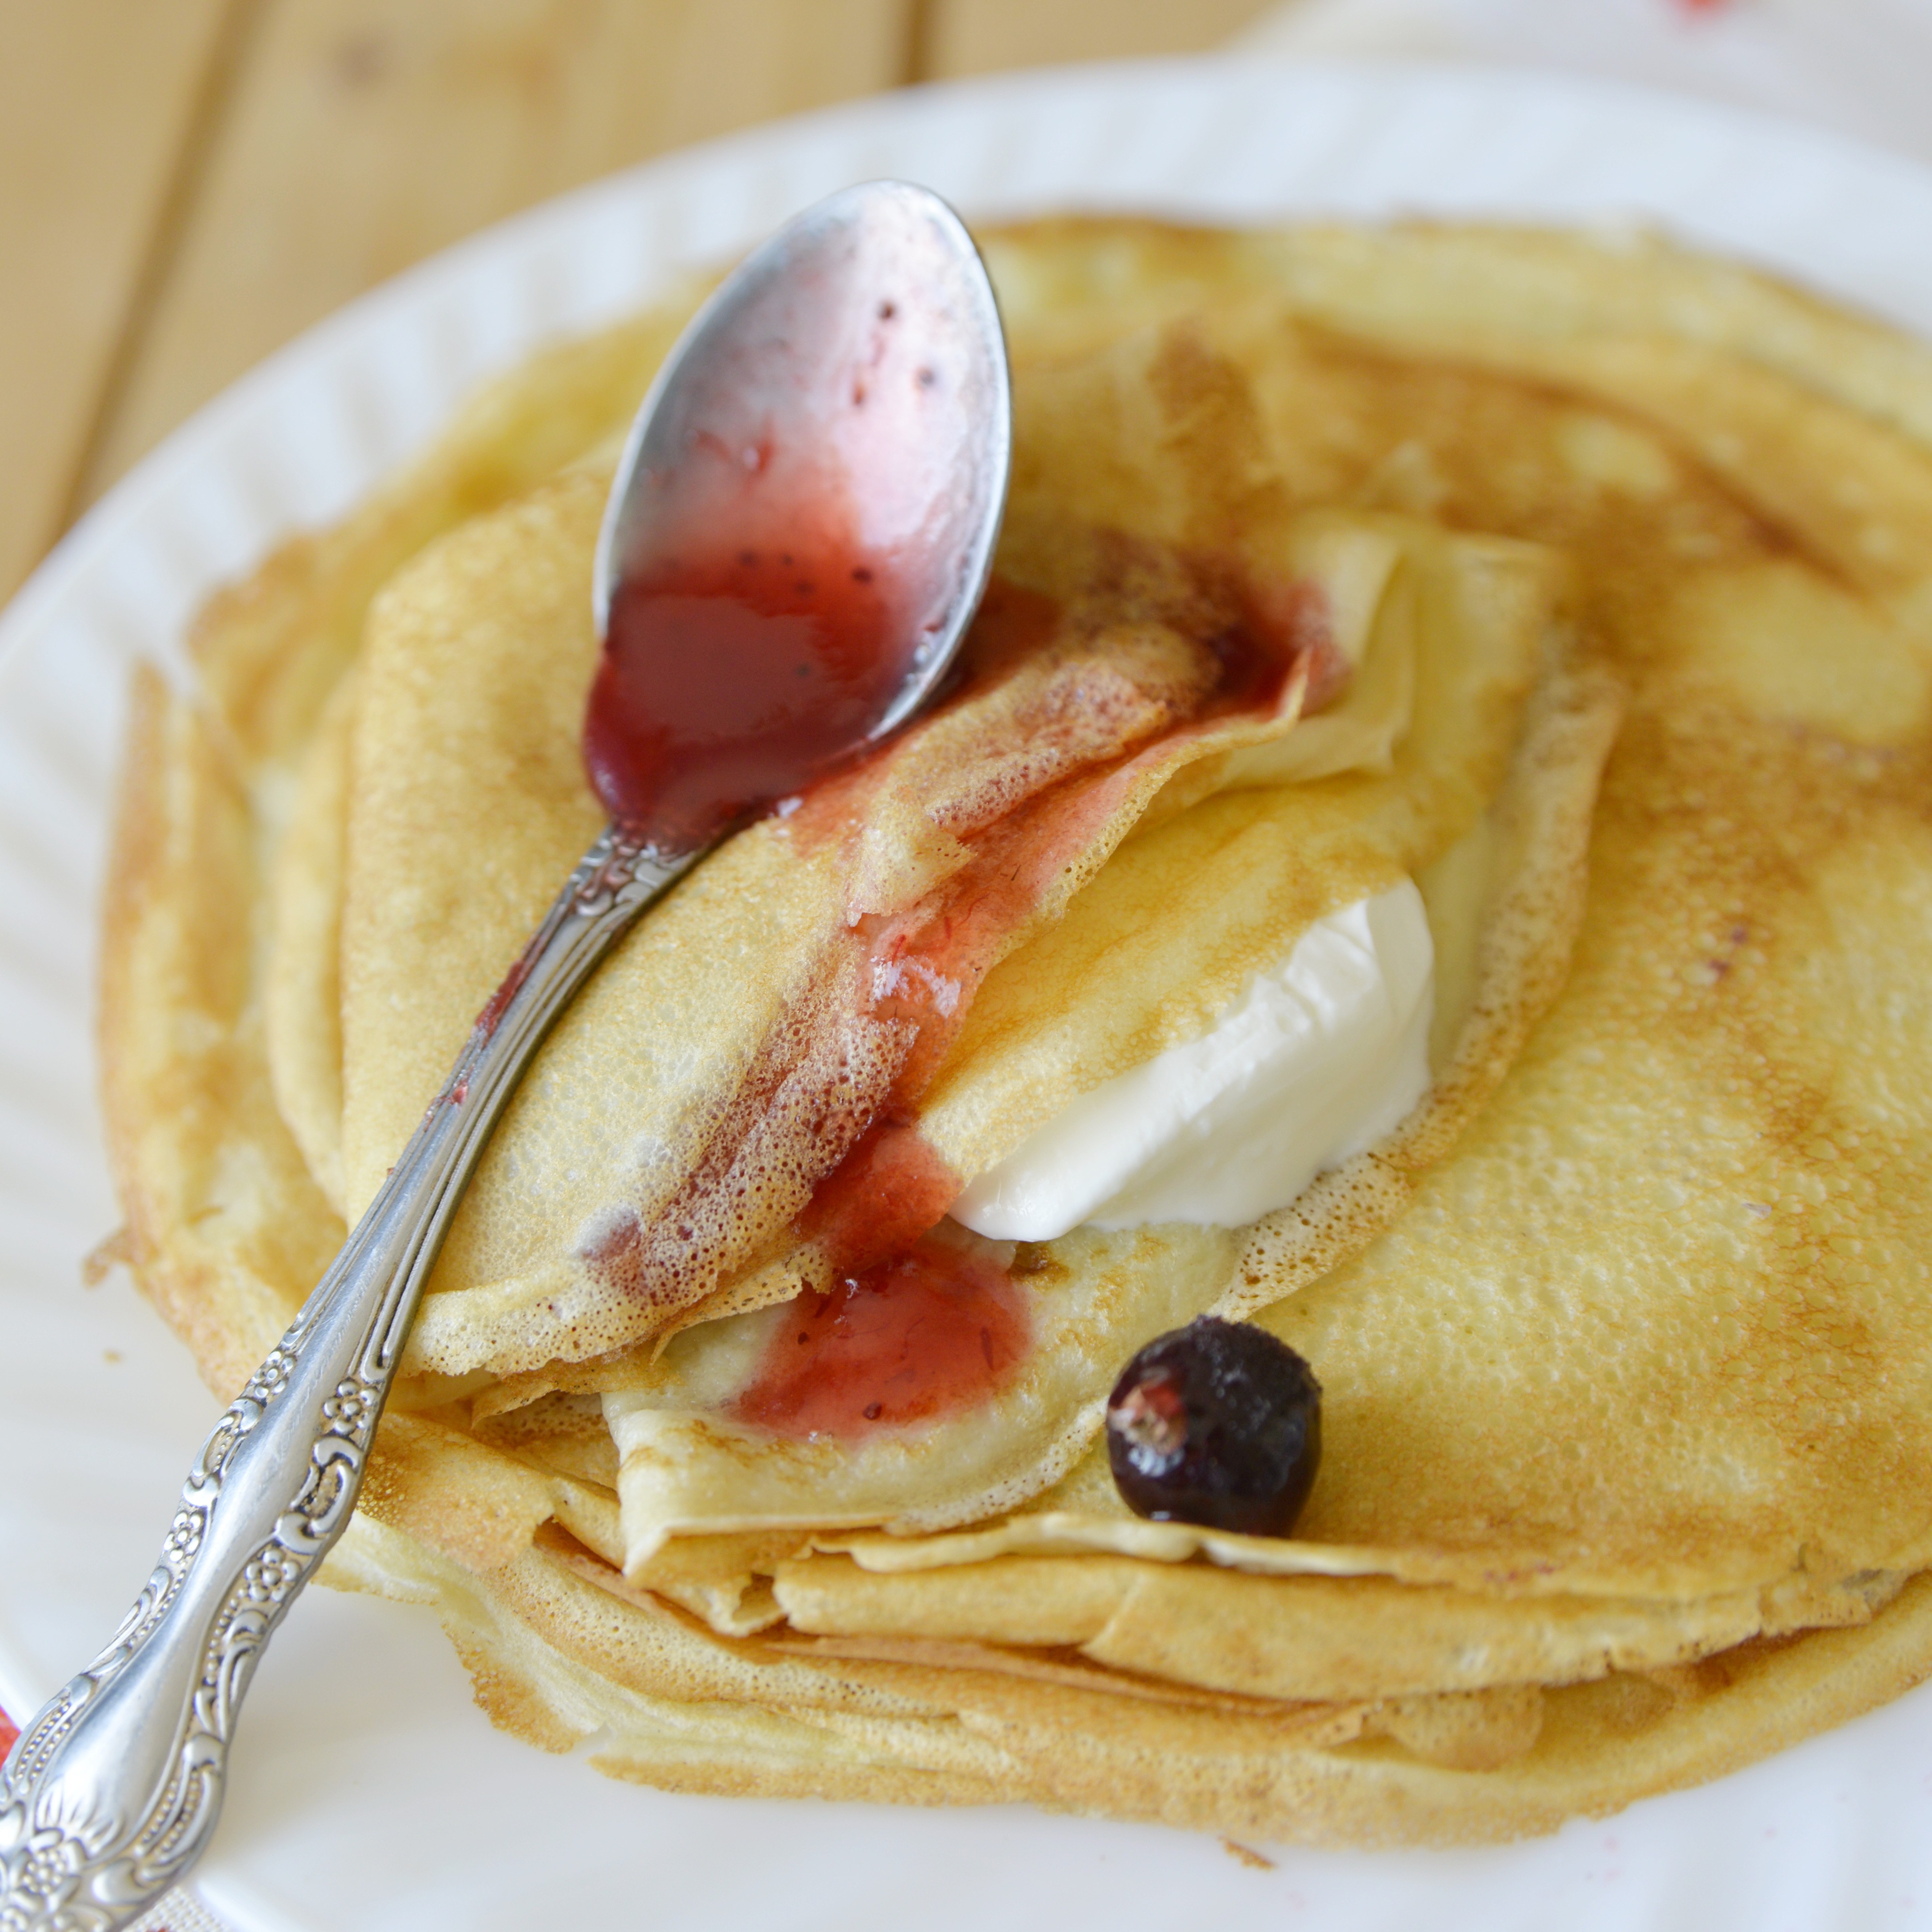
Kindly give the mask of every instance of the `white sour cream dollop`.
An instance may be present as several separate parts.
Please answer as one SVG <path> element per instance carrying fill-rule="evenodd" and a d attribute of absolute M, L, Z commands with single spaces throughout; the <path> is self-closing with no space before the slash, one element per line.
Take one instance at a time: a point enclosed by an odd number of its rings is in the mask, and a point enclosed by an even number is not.
<path fill-rule="evenodd" d="M 1046 1241 L 1085 1222 L 1112 1230 L 1171 1221 L 1238 1227 L 1290 1203 L 1316 1174 L 1370 1146 L 1408 1114 L 1430 1084 L 1427 1049 L 1432 1005 L 1433 945 L 1422 899 L 1414 884 L 1408 881 L 1340 910 L 1309 928 L 1279 966 L 1258 974 L 1202 1038 L 1174 1048 L 1082 1096 L 965 1188 L 951 1210 L 954 1219 L 988 1238 Z"/>

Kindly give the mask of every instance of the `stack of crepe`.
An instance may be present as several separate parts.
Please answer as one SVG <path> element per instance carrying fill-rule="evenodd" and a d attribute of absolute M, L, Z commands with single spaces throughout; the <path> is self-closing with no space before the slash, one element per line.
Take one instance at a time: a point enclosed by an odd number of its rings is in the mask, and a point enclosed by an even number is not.
<path fill-rule="evenodd" d="M 637 928 L 562 1020 L 497 1131 L 436 1268 L 334 1582 L 435 1606 L 499 1724 L 627 1778 L 688 1790 L 1036 1803 L 1302 1840 L 1367 1843 L 1504 1838 L 1716 1774 L 1896 1694 L 1932 1670 L 1932 356 L 1877 326 L 1663 246 L 1484 230 L 1189 232 L 1130 221 L 1048 221 L 984 237 L 1013 351 L 1017 467 L 997 584 L 952 695 L 862 771 L 736 837 Z M 293 544 L 204 616 L 194 695 L 141 688 L 107 928 L 106 1096 L 131 1265 L 224 1395 L 274 1340 L 435 1094 L 476 1016 L 599 821 L 577 747 L 596 649 L 587 585 L 613 443 L 697 292 L 631 327 L 544 356 L 474 404 L 433 453 L 334 532 Z M 789 1322 L 856 1262 L 823 1205 L 861 1167 L 880 1259 L 1074 1100 L 1205 1030 L 1318 920 L 1409 879 L 1420 889 L 1436 951 L 1428 1092 L 1396 1127 L 1249 1227 L 1167 1223 L 974 1250 L 1006 1282 L 1025 1345 L 988 1390 L 859 1431 L 752 1420 L 738 1400 Z M 1257 1320 L 1310 1359 L 1325 1390 L 1324 1463 L 1292 1540 L 1140 1521 L 1116 1497 L 1096 1437 L 1109 1385 L 1142 1342 L 1207 1310 Z M 1215 709 L 1216 643 L 1257 613 L 1298 643 L 1297 674 L 1262 711 Z"/>

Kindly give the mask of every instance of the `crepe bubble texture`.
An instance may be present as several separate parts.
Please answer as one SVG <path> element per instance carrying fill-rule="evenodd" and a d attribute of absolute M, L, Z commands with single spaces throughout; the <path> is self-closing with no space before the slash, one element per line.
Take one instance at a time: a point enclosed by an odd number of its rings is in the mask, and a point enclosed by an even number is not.
<path fill-rule="evenodd" d="M 1722 1772 L 1897 1694 L 1932 1670 L 1931 1013 L 1918 962 L 1931 934 L 1932 361 L 1918 345 L 1719 263 L 1543 234 L 1450 229 L 1228 234 L 1067 220 L 986 236 L 1013 346 L 1017 444 L 1012 512 L 968 686 L 861 778 L 734 841 L 632 937 L 547 1045 L 452 1233 L 336 1580 L 436 1606 L 498 1721 L 555 1750 L 593 1734 L 613 1774 L 683 1790 L 1039 1803 L 1289 1839 L 1366 1844 L 1506 1838 Z M 587 569 L 609 450 L 698 291 L 638 324 L 544 356 L 471 406 L 437 450 L 335 530 L 292 545 L 203 616 L 199 704 L 144 687 L 130 754 L 104 969 L 106 1108 L 136 1274 L 226 1394 L 275 1338 L 440 1080 L 475 1015 L 596 823 L 575 745 L 592 662 Z M 888 1094 L 944 1172 L 976 1172 L 1077 1095 L 1190 1036 L 1316 919 L 1408 875 L 1421 887 L 1438 956 L 1431 1092 L 1396 1132 L 1251 1228 L 1084 1231 L 1006 1256 L 1034 1345 L 988 1402 L 849 1443 L 758 1430 L 731 1407 L 771 1329 L 838 1264 L 806 1210 Z M 1249 1539 L 1127 1516 L 1092 1444 L 1112 1375 L 1147 1336 L 1207 1308 L 1256 1318 L 1310 1357 L 1326 1390 L 1325 1464 L 1294 1540 Z M 1214 711 L 1204 644 L 1236 608 L 1268 601 L 1324 645 L 1267 715 Z M 868 1005 L 867 971 L 982 893 L 993 854 L 1026 884 L 976 929 L 952 1006 Z M 832 1130 L 802 1106 L 836 1066 L 871 1097 Z"/>

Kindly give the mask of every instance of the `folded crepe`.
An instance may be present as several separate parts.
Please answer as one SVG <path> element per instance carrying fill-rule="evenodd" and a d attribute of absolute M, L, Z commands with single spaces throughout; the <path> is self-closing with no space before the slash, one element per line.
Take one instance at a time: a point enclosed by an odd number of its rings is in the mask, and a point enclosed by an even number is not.
<path fill-rule="evenodd" d="M 1017 467 L 996 586 L 949 698 L 860 771 L 733 839 L 639 926 L 562 1021 L 497 1131 L 436 1268 L 336 1580 L 436 1606 L 499 1721 L 554 1749 L 598 1732 L 604 1768 L 675 1788 L 1042 1803 L 1298 1839 L 1364 1843 L 1509 1836 L 1720 1772 L 1895 1694 L 1930 1670 L 1932 1013 L 1915 956 L 1931 934 L 1932 363 L 1916 345 L 1741 272 L 1663 250 L 1482 230 L 1205 233 L 1108 220 L 1040 224 L 985 237 L 1013 350 Z M 110 1135 L 136 1274 L 225 1391 L 274 1340 L 435 1093 L 476 1015 L 599 820 L 577 752 L 594 650 L 586 585 L 610 448 L 691 300 L 538 361 L 472 407 L 435 452 L 334 532 L 295 544 L 203 618 L 196 698 L 142 686 L 108 919 L 102 1034 Z M 1318 920 L 1414 882 L 1436 956 L 1427 1091 L 1404 1120 L 1250 1226 L 1095 1227 L 1018 1246 L 946 1231 L 956 1192 L 1084 1097 L 1205 1030 Z M 1142 1342 L 1204 1310 L 1258 1319 L 1307 1356 L 1325 1389 L 1324 1468 L 1292 1540 L 1142 1522 L 1116 1496 L 1095 1440 L 1112 1380 Z M 843 1279 L 936 1241 L 969 1250 L 1006 1326 L 964 1396 L 836 1426 L 770 1366 Z M 1288 671 L 1264 703 L 1225 701 L 1230 650 L 1256 638 Z"/>

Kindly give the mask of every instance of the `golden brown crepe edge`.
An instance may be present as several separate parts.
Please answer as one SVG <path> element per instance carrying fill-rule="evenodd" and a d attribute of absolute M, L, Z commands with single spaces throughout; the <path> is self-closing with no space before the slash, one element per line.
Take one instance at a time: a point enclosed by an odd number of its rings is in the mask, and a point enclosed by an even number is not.
<path fill-rule="evenodd" d="M 719 1639 L 706 1655 L 688 1620 L 640 1607 L 589 1579 L 591 1563 L 539 1546 L 481 1580 L 394 1532 L 358 1522 L 329 1565 L 337 1585 L 435 1606 L 460 1653 L 481 1663 L 477 1697 L 495 1723 L 544 1749 L 580 1749 L 605 1774 L 673 1791 L 902 1803 L 1008 1802 L 1320 1846 L 1501 1843 L 1721 1776 L 1894 1699 L 1932 1675 L 1932 1576 L 1918 1576 L 1864 1626 L 1744 1643 L 1684 1665 L 1612 1675 L 1540 1695 L 1533 1741 L 1504 1760 L 1486 1760 L 1483 1742 L 1522 1738 L 1524 1700 L 1475 1705 L 1460 1726 L 1453 1702 L 1384 1699 L 1373 1714 L 1337 1706 L 1318 1723 L 1291 1708 L 1274 1721 L 1219 1714 L 1220 1748 L 1207 1748 L 1184 1711 L 1163 1722 L 1143 1698 L 1124 1700 L 1139 1748 L 1075 1689 L 907 1663 L 788 1651 L 754 1664 Z M 801 1670 L 816 1680 L 786 1702 L 760 1685 L 770 1672 L 794 1683 Z"/>

